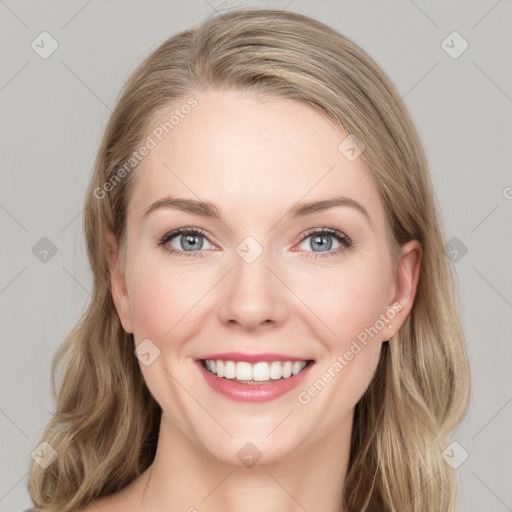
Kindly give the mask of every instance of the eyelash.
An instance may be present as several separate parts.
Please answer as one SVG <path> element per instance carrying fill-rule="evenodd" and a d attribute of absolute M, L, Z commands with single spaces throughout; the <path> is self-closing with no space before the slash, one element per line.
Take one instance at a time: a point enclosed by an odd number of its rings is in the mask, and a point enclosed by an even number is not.
<path fill-rule="evenodd" d="M 313 228 L 304 233 L 298 242 L 299 244 L 313 235 L 322 235 L 326 234 L 336 239 L 342 245 L 334 250 L 328 251 L 323 254 L 309 251 L 310 255 L 309 258 L 314 259 L 334 256 L 343 252 L 349 249 L 353 246 L 352 240 L 346 235 L 337 229 L 329 228 Z M 180 228 L 167 233 L 159 240 L 158 244 L 166 253 L 171 254 L 182 255 L 186 257 L 203 257 L 198 254 L 205 251 L 183 251 L 167 247 L 167 243 L 172 239 L 178 235 L 200 235 L 208 239 L 207 233 L 203 230 L 198 228 Z"/>

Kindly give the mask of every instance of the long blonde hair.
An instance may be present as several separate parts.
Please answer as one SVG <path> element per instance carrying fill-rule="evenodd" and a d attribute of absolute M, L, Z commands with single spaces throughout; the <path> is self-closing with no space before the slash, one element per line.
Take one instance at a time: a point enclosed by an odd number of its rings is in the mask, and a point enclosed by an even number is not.
<path fill-rule="evenodd" d="M 385 206 L 392 243 L 397 246 L 416 238 L 422 244 L 423 256 L 415 301 L 410 315 L 391 341 L 383 344 L 380 361 L 370 386 L 356 406 L 348 471 L 343 491 L 345 504 L 350 512 L 377 510 L 389 512 L 454 512 L 456 507 L 456 475 L 442 457 L 447 435 L 465 416 L 469 399 L 469 362 L 455 303 L 451 270 L 444 251 L 444 244 L 426 159 L 417 132 L 394 86 L 373 60 L 358 46 L 328 26 L 300 14 L 268 9 L 236 9 L 208 19 L 197 28 L 171 36 L 134 71 L 123 89 L 105 131 L 86 198 L 84 224 L 88 255 L 94 278 L 93 296 L 85 313 L 59 349 L 52 363 L 52 390 L 57 401 L 56 412 L 40 439 L 54 447 L 59 457 L 45 469 L 32 461 L 28 488 L 35 506 L 42 511 L 74 512 L 94 499 L 120 490 L 147 469 L 155 455 L 161 411 L 146 386 L 133 352 L 133 336 L 124 332 L 112 301 L 107 250 L 107 232 L 111 231 L 122 248 L 124 242 L 127 201 L 135 184 L 136 168 L 125 167 L 150 130 L 153 122 L 175 102 L 207 87 L 237 89 L 302 101 L 330 117 L 366 147 L 362 157 L 373 175 Z M 61 379 L 58 392 L 56 382 L 59 370 Z"/>

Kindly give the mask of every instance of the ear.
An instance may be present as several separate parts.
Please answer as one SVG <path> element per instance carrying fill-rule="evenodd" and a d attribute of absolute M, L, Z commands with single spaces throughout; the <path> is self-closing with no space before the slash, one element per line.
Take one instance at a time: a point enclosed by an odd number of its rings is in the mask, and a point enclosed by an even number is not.
<path fill-rule="evenodd" d="M 114 303 L 123 328 L 128 333 L 133 333 L 133 326 L 129 299 L 127 290 L 124 270 L 122 265 L 117 242 L 113 233 L 108 232 L 107 236 L 108 248 L 108 254 L 110 274 L 111 290 Z"/>
<path fill-rule="evenodd" d="M 412 240 L 402 246 L 401 250 L 402 254 L 398 263 L 398 267 L 394 282 L 394 295 L 388 306 L 388 312 L 393 310 L 396 313 L 394 317 L 388 321 L 382 332 L 384 341 L 388 340 L 396 334 L 412 309 L 416 293 L 418 282 L 423 252 L 421 245 L 418 240 Z"/>

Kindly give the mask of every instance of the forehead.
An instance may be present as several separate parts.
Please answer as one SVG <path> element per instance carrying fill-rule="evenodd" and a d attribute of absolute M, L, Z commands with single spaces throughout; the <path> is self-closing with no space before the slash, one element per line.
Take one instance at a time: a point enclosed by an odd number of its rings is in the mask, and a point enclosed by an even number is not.
<path fill-rule="evenodd" d="M 265 97 L 237 91 L 213 91 L 194 94 L 197 105 L 171 120 L 173 124 L 167 126 L 168 133 L 160 128 L 180 106 L 179 102 L 169 107 L 152 129 L 151 136 L 155 145 L 137 168 L 137 184 L 130 200 L 129 215 L 140 217 L 149 205 L 167 195 L 206 200 L 219 205 L 220 209 L 237 217 L 267 212 L 279 213 L 300 202 L 342 195 L 363 203 L 372 217 L 380 217 L 383 212 L 377 188 L 361 157 L 351 161 L 339 146 L 349 135 L 326 115 L 306 104 L 295 100 Z"/>

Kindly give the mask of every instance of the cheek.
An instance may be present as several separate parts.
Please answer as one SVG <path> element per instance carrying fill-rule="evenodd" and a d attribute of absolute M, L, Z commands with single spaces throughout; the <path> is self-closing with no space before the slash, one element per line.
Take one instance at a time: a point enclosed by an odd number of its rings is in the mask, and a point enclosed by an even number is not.
<path fill-rule="evenodd" d="M 220 271 L 193 263 L 181 266 L 167 259 L 165 255 L 140 251 L 132 256 L 131 272 L 128 277 L 128 288 L 135 340 L 140 341 L 145 338 L 154 340 L 163 347 L 164 340 L 171 339 L 185 339 L 198 329 L 199 318 L 204 312 L 204 306 L 208 301 L 208 295 L 215 286 Z"/>
<path fill-rule="evenodd" d="M 342 415 L 353 407 L 366 390 L 374 374 L 378 362 L 387 324 L 381 315 L 385 317 L 389 277 L 387 265 L 373 261 L 366 264 L 359 264 L 341 269 L 335 273 L 317 274 L 303 281 L 303 292 L 308 299 L 307 303 L 318 319 L 317 338 L 324 344 L 325 355 L 318 366 L 314 381 L 319 383 L 315 389 L 305 390 L 304 403 L 321 391 L 324 387 L 329 389 L 317 403 L 327 407 L 326 402 L 337 403 L 331 414 L 337 417 Z"/>
<path fill-rule="evenodd" d="M 134 330 L 136 340 L 148 337 L 160 341 L 173 327 L 180 319 L 184 317 L 191 308 L 194 300 L 198 294 L 198 283 L 192 279 L 183 279 L 179 271 L 169 272 L 169 266 L 160 258 L 153 258 L 143 254 L 135 254 L 132 260 L 132 272 L 127 283 Z"/>
<path fill-rule="evenodd" d="M 347 266 L 334 272 L 315 273 L 302 280 L 302 284 L 297 283 L 301 290 L 298 295 L 306 298 L 306 303 L 317 316 L 319 324 L 326 328 L 324 340 L 334 349 L 341 350 L 361 333 L 375 325 L 381 313 L 384 313 L 387 302 L 388 284 L 386 269 L 374 262 L 372 264 Z M 377 325 L 382 328 L 382 321 Z"/>

